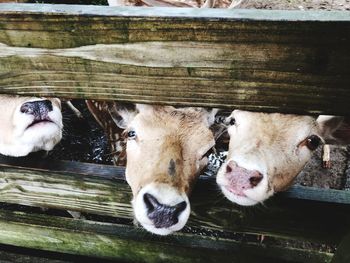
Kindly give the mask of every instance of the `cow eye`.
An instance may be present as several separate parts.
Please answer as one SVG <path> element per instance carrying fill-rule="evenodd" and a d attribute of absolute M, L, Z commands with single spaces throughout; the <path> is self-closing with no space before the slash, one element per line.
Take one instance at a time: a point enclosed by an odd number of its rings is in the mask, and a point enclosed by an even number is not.
<path fill-rule="evenodd" d="M 128 139 L 135 139 L 136 137 L 136 132 L 133 130 L 129 131 L 128 131 L 127 135 Z"/>
<path fill-rule="evenodd" d="M 232 125 L 230 126 L 235 125 L 236 121 L 235 118 L 230 117 L 232 118 L 227 118 L 225 124 L 228 125 Z"/>
<path fill-rule="evenodd" d="M 318 148 L 319 144 L 320 146 L 321 141 L 320 137 L 316 135 L 313 135 L 309 136 L 306 140 L 306 145 L 309 149 L 313 151 Z"/>

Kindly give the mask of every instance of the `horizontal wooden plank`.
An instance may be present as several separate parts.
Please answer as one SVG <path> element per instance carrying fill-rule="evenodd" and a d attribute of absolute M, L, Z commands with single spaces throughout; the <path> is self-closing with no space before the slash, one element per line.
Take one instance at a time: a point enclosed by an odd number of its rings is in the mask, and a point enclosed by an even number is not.
<path fill-rule="evenodd" d="M 117 180 L 125 182 L 125 167 L 120 167 L 109 165 L 104 165 L 88 163 L 77 162 L 71 161 L 53 160 L 47 161 L 51 158 L 42 158 L 40 151 L 39 153 L 31 153 L 30 155 L 23 157 L 13 157 L 5 156 L 0 154 L 0 167 L 17 168 L 29 168 L 33 170 L 45 171 L 48 172 L 48 171 L 65 174 L 76 174 L 82 176 L 95 176 L 100 178 Z"/>
<path fill-rule="evenodd" d="M 0 167 L 17 168 L 28 168 L 31 170 L 35 170 L 65 174 L 68 174 L 84 176 L 91 176 L 105 179 L 116 180 L 120 182 L 125 182 L 125 167 L 105 165 L 67 161 L 63 161 L 59 160 L 49 161 L 40 157 L 41 154 L 33 153 L 31 155 L 24 157 L 16 157 L 16 158 L 0 155 Z M 350 191 L 320 188 L 298 185 L 294 185 L 284 192 L 278 193 L 278 197 L 306 200 L 339 204 L 346 204 L 350 205 Z M 199 180 L 199 184 L 215 184 L 214 179 L 207 176 L 202 176 Z"/>
<path fill-rule="evenodd" d="M 346 204 L 350 205 L 350 191 L 343 190 L 329 189 L 324 189 L 312 187 L 298 186 L 293 186 L 287 191 L 280 194 L 288 198 L 293 198 L 305 200 L 309 200 L 325 202 L 334 203 Z"/>
<path fill-rule="evenodd" d="M 191 198 L 192 213 L 188 224 L 189 228 L 194 227 L 209 231 L 225 231 L 249 234 L 262 234 L 273 237 L 322 242 L 333 245 L 339 242 L 345 232 L 350 226 L 350 205 L 296 200 L 289 198 L 275 198 L 260 206 L 254 207 L 239 207 L 229 202 L 219 193 L 214 180 L 203 179 L 198 182 Z M 55 170 L 50 171 L 42 165 L 34 165 L 34 168 L 27 168 L 22 164 L 22 168 L 14 168 L 14 163 L 0 164 L 0 201 L 9 203 L 40 207 L 78 211 L 85 213 L 121 218 L 131 221 L 133 217 L 130 203 L 131 193 L 127 184 L 122 180 L 123 176 L 120 169 L 115 169 L 108 167 L 104 172 L 100 164 L 97 169 L 85 168 L 83 163 L 75 173 L 72 167 L 67 168 L 63 165 L 49 166 Z M 110 172 L 112 176 L 107 176 L 106 171 Z M 101 170 L 102 176 L 97 175 Z M 340 219 L 343 223 L 338 225 Z"/>
<path fill-rule="evenodd" d="M 116 8 L 83 6 L 0 4 L 0 93 L 98 99 L 162 104 L 236 108 L 251 110 L 317 114 L 322 113 L 347 115 L 350 98 L 350 55 L 348 51 L 350 44 L 350 16 L 348 12 L 335 12 L 248 10 L 189 9 L 167 8 Z"/>
<path fill-rule="evenodd" d="M 0 210 L 0 243 L 57 252 L 87 256 L 131 262 L 217 262 L 260 262 L 264 260 L 273 260 L 273 262 L 303 262 L 306 257 L 309 262 L 330 262 L 333 253 L 322 252 L 315 250 L 289 247 L 286 248 L 280 245 L 263 245 L 258 242 L 247 241 L 243 242 L 222 238 L 217 238 L 181 233 L 161 238 L 128 226 L 108 223 L 102 223 L 85 220 L 76 220 L 60 217 L 32 214 L 26 214 L 22 212 L 15 212 Z"/>
<path fill-rule="evenodd" d="M 0 245 L 0 255 L 1 263 L 12 263 L 16 262 L 17 263 L 72 263 L 73 255 L 68 257 L 61 254 L 55 253 L 49 253 L 46 251 L 43 253 L 39 251 L 25 248 L 25 249 L 17 247 L 4 245 Z"/>

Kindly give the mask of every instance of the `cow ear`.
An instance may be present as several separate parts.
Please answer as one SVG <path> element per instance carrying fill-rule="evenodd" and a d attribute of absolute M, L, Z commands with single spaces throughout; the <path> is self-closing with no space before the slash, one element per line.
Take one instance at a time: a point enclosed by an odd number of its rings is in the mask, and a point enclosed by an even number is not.
<path fill-rule="evenodd" d="M 346 144 L 350 142 L 350 119 L 344 118 L 346 117 L 336 116 L 324 115 L 320 115 L 316 120 L 319 126 L 321 133 L 322 136 L 326 142 L 327 143 L 329 143 Z"/>
<path fill-rule="evenodd" d="M 119 128 L 124 129 L 128 128 L 127 127 L 134 118 L 138 112 L 134 104 L 118 103 L 113 103 L 113 106 L 108 108 L 108 110 L 113 120 Z"/>

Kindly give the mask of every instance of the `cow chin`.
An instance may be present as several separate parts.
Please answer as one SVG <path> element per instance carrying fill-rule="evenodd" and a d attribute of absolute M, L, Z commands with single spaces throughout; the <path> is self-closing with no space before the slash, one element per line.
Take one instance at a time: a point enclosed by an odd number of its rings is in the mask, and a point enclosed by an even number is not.
<path fill-rule="evenodd" d="M 0 145 L 0 153 L 2 154 L 16 157 L 25 156 L 32 152 L 43 150 L 48 151 L 52 150 L 55 145 L 61 140 L 62 136 L 62 131 L 63 127 L 62 120 L 62 116 L 59 108 L 54 105 L 53 111 L 48 114 L 50 121 L 45 121 L 32 125 L 33 121 L 33 117 L 22 114 L 18 109 L 14 115 L 13 123 L 15 123 L 15 127 L 10 140 Z"/>
<path fill-rule="evenodd" d="M 32 152 L 40 151 L 41 150 L 48 151 L 52 150 L 57 143 L 61 140 L 62 136 L 62 130 L 55 124 L 51 123 L 44 129 L 39 129 L 41 130 L 36 129 L 29 132 L 25 132 L 23 135 L 9 143 L 0 143 L 0 154 L 16 157 L 20 157 L 25 156 Z"/>
<path fill-rule="evenodd" d="M 144 228 L 150 232 L 159 235 L 167 235 L 182 229 L 186 224 L 190 214 L 190 206 L 188 198 L 184 193 L 179 193 L 176 189 L 171 186 L 165 184 L 159 183 L 150 183 L 142 188 L 134 198 L 132 202 L 133 206 L 134 214 L 136 219 L 142 226 Z M 161 216 L 155 220 L 153 217 L 150 217 L 150 211 L 145 202 L 144 198 L 145 194 L 151 195 L 157 199 L 159 203 L 161 203 L 167 206 L 174 206 L 180 203 L 186 202 L 186 208 L 180 212 L 175 223 L 168 223 L 170 219 Z"/>

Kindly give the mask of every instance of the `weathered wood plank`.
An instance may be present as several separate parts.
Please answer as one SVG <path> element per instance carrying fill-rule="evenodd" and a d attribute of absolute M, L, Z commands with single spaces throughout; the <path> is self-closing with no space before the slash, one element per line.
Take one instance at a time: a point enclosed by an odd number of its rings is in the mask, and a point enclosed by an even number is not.
<path fill-rule="evenodd" d="M 70 161 L 54 160 L 50 160 L 50 158 L 42 158 L 41 153 L 32 153 L 28 156 L 24 157 L 13 157 L 5 156 L 0 154 L 0 167 L 17 168 L 28 168 L 34 170 L 45 171 L 49 171 L 64 174 L 76 174 L 82 176 L 96 176 L 101 178 L 125 181 L 125 167 L 121 167 L 109 165 L 105 165 L 86 163 Z"/>
<path fill-rule="evenodd" d="M 243 233 L 264 234 L 271 237 L 290 238 L 301 240 L 311 240 L 333 244 L 339 242 L 346 229 L 350 227 L 350 205 L 344 205 L 277 198 L 266 203 L 262 206 L 250 208 L 236 206 L 225 199 L 218 190 L 214 180 L 199 180 L 191 198 L 192 212 L 189 223 L 189 227 L 197 227 L 209 230 L 223 230 Z M 67 210 L 73 210 L 98 215 L 110 216 L 132 220 L 131 195 L 128 185 L 122 180 L 123 176 L 120 169 L 109 167 L 104 172 L 102 164 L 93 170 L 90 165 L 80 164 L 78 169 L 71 167 L 65 168 L 65 165 L 44 165 L 39 163 L 32 168 L 25 168 L 26 164 L 19 164 L 23 167 L 19 169 L 14 168 L 17 163 L 0 164 L 0 201 L 8 203 Z M 345 223 L 338 224 L 339 220 Z M 46 170 L 50 167 L 53 171 Z"/>
<path fill-rule="evenodd" d="M 87 98 L 163 104 L 238 108 L 252 110 L 318 114 L 316 113 L 349 114 L 350 90 L 350 55 L 348 51 L 350 44 L 350 14 L 346 12 L 311 12 L 253 10 L 219 10 L 156 8 L 117 8 L 82 6 L 1 4 L 0 9 L 0 93 L 12 93 L 79 98 Z"/>
<path fill-rule="evenodd" d="M 0 171 L 0 197 L 1 202 L 12 203 L 33 206 L 69 210 L 78 211 L 87 213 L 98 214 L 123 218 L 133 218 L 132 209 L 130 204 L 131 194 L 127 185 L 92 176 L 73 175 L 71 174 L 65 175 L 53 172 L 46 171 L 16 170 L 9 168 L 2 168 Z"/>
<path fill-rule="evenodd" d="M 61 254 L 55 253 L 50 253 L 50 255 L 46 255 L 49 253 L 46 251 L 43 253 L 38 252 L 38 250 L 34 250 L 19 248 L 17 247 L 0 245 L 0 257 L 1 263 L 72 263 L 72 256 L 68 257 Z"/>
<path fill-rule="evenodd" d="M 32 153 L 31 155 L 24 157 L 16 157 L 16 158 L 0 155 L 0 167 L 17 168 L 27 168 L 30 170 L 36 170 L 66 174 L 85 176 L 94 176 L 105 179 L 116 180 L 120 182 L 125 182 L 125 167 L 105 165 L 85 163 L 70 161 L 65 161 L 59 160 L 49 161 L 40 157 L 40 154 Z M 278 196 L 285 198 L 289 198 L 322 202 L 341 204 L 346 204 L 350 205 L 350 191 L 346 191 L 333 189 L 325 189 L 313 187 L 309 187 L 298 185 L 290 187 L 287 191 L 279 193 Z M 199 178 L 199 184 L 214 184 L 214 178 L 208 178 L 206 175 Z"/>
<path fill-rule="evenodd" d="M 29 215 L 21 212 L 0 211 L 0 243 L 44 250 L 73 254 L 133 262 L 243 262 L 259 262 L 272 259 L 276 262 L 303 262 L 306 257 L 309 262 L 330 262 L 332 254 L 324 252 L 314 251 L 308 249 L 288 248 L 278 245 L 263 245 L 252 241 L 243 242 L 221 238 L 213 238 L 197 235 L 193 238 L 193 234 L 178 233 L 172 236 L 160 238 L 129 226 L 72 219 L 34 214 Z"/>
<path fill-rule="evenodd" d="M 305 200 L 309 200 L 325 202 L 333 203 L 346 204 L 350 205 L 350 191 L 343 190 L 329 189 L 322 189 L 314 187 L 296 186 L 292 186 L 288 191 L 281 193 L 282 196 L 290 198 L 293 198 Z"/>

